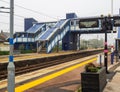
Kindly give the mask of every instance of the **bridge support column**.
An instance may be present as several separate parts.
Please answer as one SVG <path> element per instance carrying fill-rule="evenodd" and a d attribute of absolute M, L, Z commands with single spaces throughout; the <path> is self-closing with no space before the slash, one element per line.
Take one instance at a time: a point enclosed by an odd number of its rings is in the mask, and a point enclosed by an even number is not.
<path fill-rule="evenodd" d="M 39 41 L 36 42 L 37 54 L 38 52 L 38 47 Z"/>
<path fill-rule="evenodd" d="M 59 40 L 57 43 L 57 52 L 59 52 Z"/>
<path fill-rule="evenodd" d="M 64 37 L 62 41 L 62 50 L 66 50 L 64 51 L 69 50 L 70 50 L 70 37 L 71 33 L 69 31 Z"/>
<path fill-rule="evenodd" d="M 77 50 L 77 44 L 78 40 L 77 42 L 78 37 L 77 34 L 73 34 L 73 35 L 72 39 L 73 37 L 72 41 L 73 45 L 73 50 Z"/>
<path fill-rule="evenodd" d="M 76 39 L 78 39 L 77 34 L 71 34 L 69 31 L 63 39 L 62 42 L 62 50 L 77 50 L 77 44 L 78 40 Z M 78 44 L 79 44 L 79 43 L 78 42 Z"/>
<path fill-rule="evenodd" d="M 77 50 L 80 50 L 80 34 L 77 34 Z"/>

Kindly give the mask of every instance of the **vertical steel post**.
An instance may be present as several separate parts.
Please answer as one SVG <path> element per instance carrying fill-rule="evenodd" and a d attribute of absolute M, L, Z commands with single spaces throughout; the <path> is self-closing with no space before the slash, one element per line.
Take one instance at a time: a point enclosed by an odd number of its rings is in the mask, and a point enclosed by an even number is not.
<path fill-rule="evenodd" d="M 112 42 L 112 46 L 111 46 L 111 64 L 113 64 L 114 61 L 114 42 Z M 111 0 L 111 15 L 113 17 L 113 0 Z M 111 35 L 112 35 L 112 40 L 114 40 L 113 31 L 114 31 L 114 29 L 111 31 Z M 113 23 L 112 23 L 113 24 Z M 113 27 L 114 28 L 114 27 Z"/>
<path fill-rule="evenodd" d="M 80 51 L 80 35 L 79 33 L 78 44 L 78 48 Z"/>
<path fill-rule="evenodd" d="M 36 44 L 37 49 L 37 53 L 39 53 L 38 49 L 39 45 L 39 41 L 37 41 Z"/>
<path fill-rule="evenodd" d="M 105 38 L 104 51 L 104 65 L 106 69 L 106 73 L 108 73 L 108 68 L 107 70 L 108 66 L 108 54 L 107 41 L 107 30 L 105 30 Z"/>
<path fill-rule="evenodd" d="M 111 0 L 111 14 L 113 17 L 113 0 Z"/>
<path fill-rule="evenodd" d="M 57 54 L 59 51 L 59 39 L 57 42 Z"/>
<path fill-rule="evenodd" d="M 15 68 L 14 64 L 13 60 L 14 62 L 13 57 L 13 34 L 14 20 L 14 14 L 13 16 L 14 10 L 14 0 L 10 0 L 10 36 L 9 40 L 10 48 L 9 63 L 7 68 L 8 70 L 8 89 L 7 87 L 8 91 L 9 92 L 15 92 Z"/>
<path fill-rule="evenodd" d="M 100 67 L 102 67 L 102 54 L 100 54 Z"/>
<path fill-rule="evenodd" d="M 120 41 L 116 39 L 116 43 L 115 41 L 116 45 L 115 44 L 116 48 L 115 46 L 116 50 L 115 48 L 116 58 L 116 62 L 120 61 L 118 60 L 119 58 L 119 48 L 118 50 L 119 45 L 118 41 Z"/>

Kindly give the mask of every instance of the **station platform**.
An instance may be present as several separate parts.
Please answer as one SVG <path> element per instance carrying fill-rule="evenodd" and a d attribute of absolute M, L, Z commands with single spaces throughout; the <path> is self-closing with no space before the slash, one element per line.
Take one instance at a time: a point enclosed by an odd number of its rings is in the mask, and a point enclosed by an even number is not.
<path fill-rule="evenodd" d="M 105 87 L 103 92 L 120 92 L 120 67 L 119 65 L 116 69 L 108 74 L 107 75 L 108 80 L 106 81 L 108 81 L 106 87 Z M 119 64 L 120 66 L 120 62 L 118 62 Z"/>
<path fill-rule="evenodd" d="M 24 60 L 29 59 L 39 58 L 48 57 L 56 56 L 69 54 L 76 53 L 80 51 L 58 51 L 60 52 L 49 53 L 51 54 L 41 53 L 34 53 L 26 54 L 22 54 L 14 55 L 14 60 L 15 62 Z M 3 56 L 0 56 L 0 63 L 5 63 L 9 61 L 9 56 L 7 55 Z"/>
<path fill-rule="evenodd" d="M 14 60 L 15 62 L 25 60 L 35 59 L 40 58 L 50 57 L 64 55 L 73 54 L 77 53 L 81 53 L 85 51 L 91 51 L 98 50 L 102 50 L 102 48 L 98 48 L 100 49 L 94 49 L 80 50 L 81 51 L 77 50 L 79 51 L 74 50 L 68 51 L 64 51 L 54 52 L 49 54 L 43 53 L 34 53 L 26 54 L 22 54 L 14 55 Z M 0 56 L 0 63 L 5 63 L 9 62 L 9 55 L 4 55 L 6 56 Z"/>
<path fill-rule="evenodd" d="M 80 73 L 84 71 L 84 65 L 90 62 L 96 63 L 97 57 L 99 55 L 95 55 L 87 57 L 72 61 L 72 62 L 62 64 L 58 66 L 58 65 L 53 67 L 45 68 L 47 69 L 37 71 L 29 74 L 23 75 L 16 77 L 16 82 L 17 84 L 15 89 L 16 91 L 14 92 L 78 92 L 77 90 L 79 89 L 81 85 L 80 86 L 81 82 Z M 103 92 L 120 92 L 118 91 L 111 91 L 111 87 L 114 90 L 117 86 L 120 90 L 119 84 L 119 80 L 120 74 L 119 75 L 120 67 L 117 66 L 116 65 L 120 62 L 116 63 L 116 61 L 114 64 L 109 66 L 109 70 L 113 68 L 112 67 L 116 66 L 117 67 L 119 67 L 106 76 L 109 78 L 107 80 L 108 82 Z M 6 88 L 7 84 L 3 85 L 3 88 L 0 92 L 6 92 Z M 110 61 L 110 57 L 109 56 L 108 61 Z M 6 81 L 0 82 L 3 83 L 8 80 L 4 80 Z M 34 77 L 31 79 L 32 75 Z M 27 81 L 26 79 L 27 77 Z M 112 86 L 113 85 L 115 86 Z"/>
<path fill-rule="evenodd" d="M 27 74 L 26 74 L 16 77 L 16 86 L 15 90 L 17 90 L 14 92 L 73 92 L 79 87 L 80 83 L 80 72 L 83 71 L 84 71 L 84 65 L 90 62 L 92 62 L 96 61 L 97 57 L 97 55 L 93 55 L 88 57 L 87 57 L 71 61 L 72 62 L 69 62 L 62 64 L 47 68 L 40 70 Z M 1 88 L 0 92 L 6 92 L 7 82 L 7 80 L 3 80 L 2 82 L 1 80 L 0 86 L 1 84 Z"/>

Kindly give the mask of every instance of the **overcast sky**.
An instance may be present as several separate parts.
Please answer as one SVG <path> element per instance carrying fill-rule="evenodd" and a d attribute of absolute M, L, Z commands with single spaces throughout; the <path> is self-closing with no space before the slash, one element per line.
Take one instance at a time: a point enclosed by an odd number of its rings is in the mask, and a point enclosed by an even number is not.
<path fill-rule="evenodd" d="M 39 22 L 44 21 L 53 21 L 58 19 L 65 18 L 66 14 L 66 13 L 75 12 L 79 17 L 92 16 L 100 16 L 101 14 L 106 15 L 111 14 L 111 0 L 14 0 L 15 3 L 15 14 L 20 16 L 15 16 L 15 24 L 14 31 L 23 31 L 24 29 L 24 18 L 31 17 L 32 17 L 39 21 Z M 9 14 L 4 14 L 0 13 L 0 30 L 8 31 L 9 29 L 9 24 L 6 23 L 9 23 Z M 113 0 L 113 14 L 119 14 L 120 2 L 120 0 Z M 11 0 L 0 0 L 0 7 L 2 6 L 9 7 L 9 1 Z M 38 14 L 34 12 L 29 11 L 25 9 L 21 8 L 17 6 L 16 5 L 17 5 L 30 9 L 40 12 L 42 14 Z M 48 16 L 45 16 L 46 15 Z"/>

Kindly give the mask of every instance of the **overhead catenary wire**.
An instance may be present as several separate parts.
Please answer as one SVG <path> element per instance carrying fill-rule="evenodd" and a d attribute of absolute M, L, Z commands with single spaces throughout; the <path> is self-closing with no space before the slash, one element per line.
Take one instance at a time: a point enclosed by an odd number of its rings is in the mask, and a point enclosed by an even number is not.
<path fill-rule="evenodd" d="M 5 15 L 0 15 L 0 16 L 5 17 L 10 17 Z M 21 19 L 17 18 L 17 20 L 23 21 L 23 19 Z M 21 17 L 16 15 L 15 17 L 18 17 L 23 18 L 21 15 Z"/>
<path fill-rule="evenodd" d="M 0 22 L 0 23 L 8 25 L 9 23 L 4 22 Z M 24 27 L 21 25 L 13 24 L 19 27 Z"/>
<path fill-rule="evenodd" d="M 48 17 L 53 19 L 60 20 L 57 18 L 44 13 L 36 11 L 37 10 L 31 10 L 33 9 L 26 8 L 22 6 L 15 4 L 15 6 L 16 6 L 23 9 L 33 12 L 37 14 L 41 14 L 40 15 Z M 9 3 L 9 2 L 2 0 L 0 1 L 2 2 Z"/>
<path fill-rule="evenodd" d="M 17 14 L 13 14 L 16 16 L 21 18 L 25 18 L 25 17 Z"/>
<path fill-rule="evenodd" d="M 59 18 L 55 18 L 56 17 L 50 16 L 51 15 L 45 14 L 45 13 L 42 13 L 35 10 L 29 9 L 19 5 L 20 5 L 14 4 L 16 7 L 29 11 L 29 12 L 33 12 L 34 14 L 37 14 L 51 18 L 51 19 L 54 19 L 58 21 L 59 20 Z M 22 18 L 22 20 L 27 17 L 24 16 L 23 15 L 19 15 L 19 14 L 14 13 L 15 18 L 18 17 L 16 20 L 17 20 L 18 18 Z M 9 1 L 5 1 L 5 0 L 0 0 L 0 2 L 4 2 L 4 3 L 9 4 L 10 2 Z M 22 26 L 15 24 L 15 26 L 20 27 L 22 28 Z M 8 24 L 8 23 L 3 23 L 3 22 L 0 22 L 4 24 Z M 23 28 L 24 28 L 24 27 Z"/>

